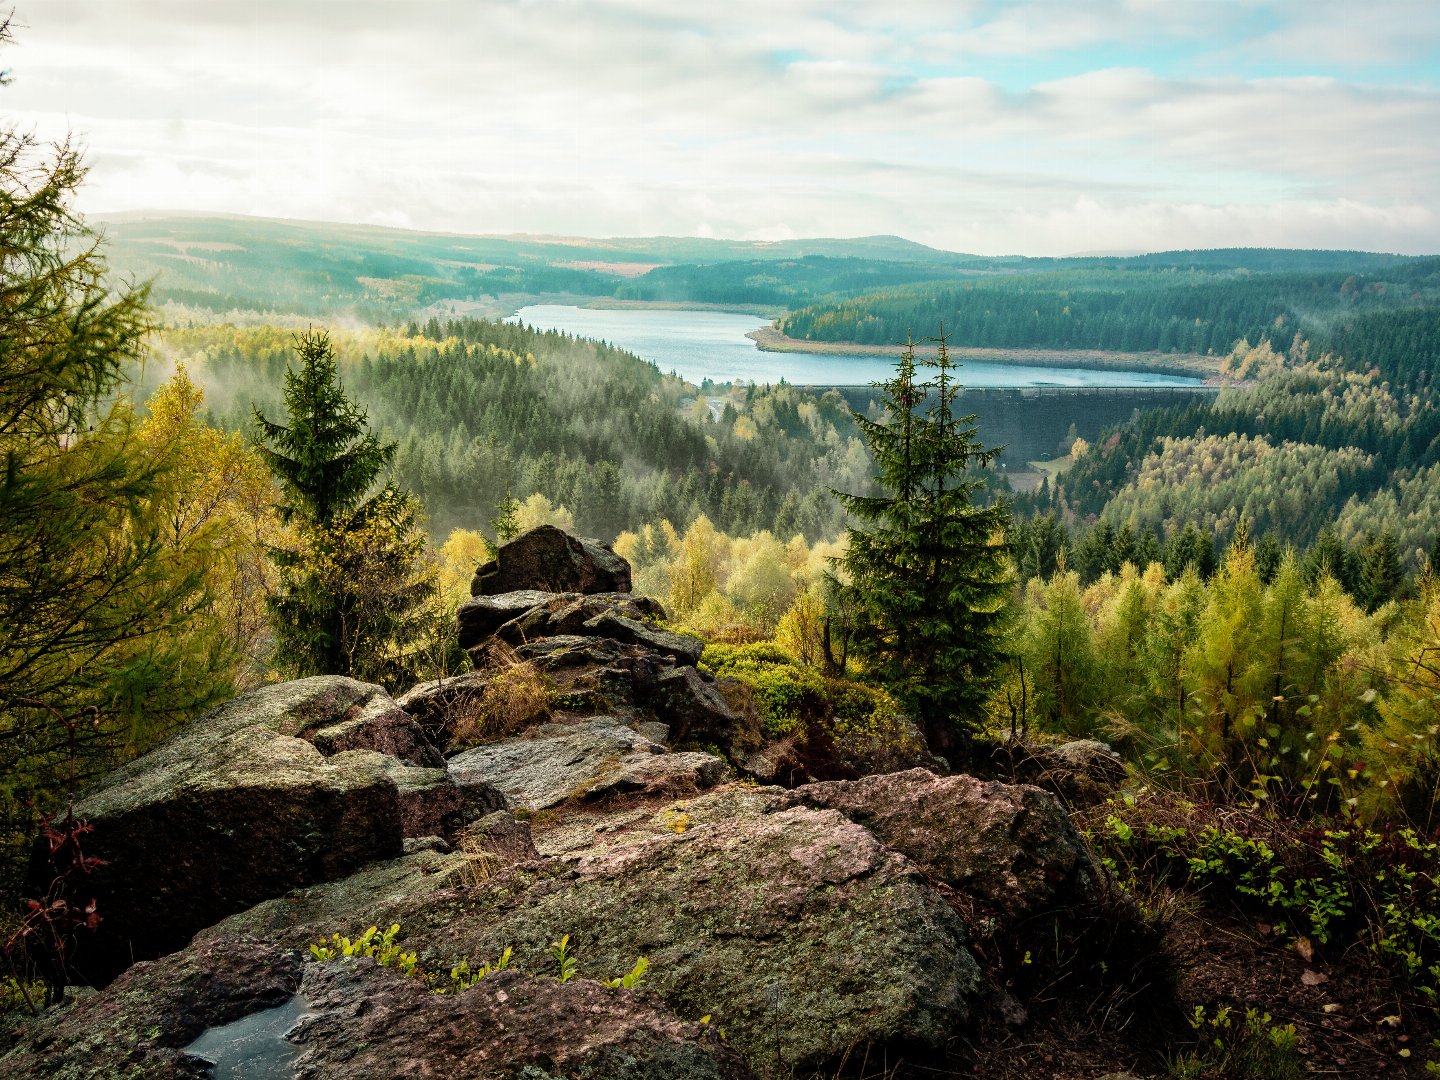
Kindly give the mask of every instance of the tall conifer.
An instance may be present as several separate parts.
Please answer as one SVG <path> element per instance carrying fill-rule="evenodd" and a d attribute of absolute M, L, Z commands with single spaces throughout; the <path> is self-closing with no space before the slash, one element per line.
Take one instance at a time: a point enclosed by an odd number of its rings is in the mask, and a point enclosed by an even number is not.
<path fill-rule="evenodd" d="M 274 551 L 281 587 L 269 603 L 280 656 L 295 675 L 340 674 L 393 683 L 408 674 L 407 656 L 434 588 L 419 565 L 424 546 L 415 498 L 388 486 L 367 496 L 395 454 L 395 444 L 382 444 L 368 429 L 365 411 L 344 395 L 328 335 L 312 330 L 297 337 L 298 369 L 286 373 L 284 394 L 288 424 L 272 422 L 257 409 L 254 416 L 266 445 L 261 451 L 282 488 L 281 517 L 292 526 L 295 543 Z"/>
<path fill-rule="evenodd" d="M 885 413 L 878 421 L 854 414 L 875 464 L 878 495 L 837 494 L 858 525 L 848 528 L 848 549 L 842 563 L 867 628 L 855 640 L 854 649 L 879 679 L 889 685 L 921 723 L 933 749 L 942 754 L 958 754 L 981 717 L 1003 661 L 1002 630 L 1009 576 L 1002 534 L 1008 518 L 1001 504 L 976 505 L 985 483 L 979 473 L 999 452 L 979 445 L 974 416 L 956 417 L 954 407 L 959 388 L 942 332 L 930 380 L 918 381 L 914 341 L 907 342 L 892 379 L 875 385 L 883 394 Z"/>

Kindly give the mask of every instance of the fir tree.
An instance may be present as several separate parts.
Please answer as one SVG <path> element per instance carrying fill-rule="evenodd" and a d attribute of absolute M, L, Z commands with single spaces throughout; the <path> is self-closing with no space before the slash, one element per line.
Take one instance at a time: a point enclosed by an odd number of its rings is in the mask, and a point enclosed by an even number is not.
<path fill-rule="evenodd" d="M 875 385 L 883 393 L 884 415 L 877 420 L 854 414 L 875 463 L 878 495 L 837 494 L 858 525 L 848 528 L 848 550 L 842 561 L 850 595 L 866 628 L 854 638 L 854 653 L 866 660 L 870 672 L 891 688 L 923 726 L 932 748 L 942 754 L 959 752 L 981 717 L 1004 660 L 1002 623 L 1010 580 L 1002 535 L 1009 516 L 1001 504 L 975 505 L 985 483 L 977 473 L 999 452 L 978 446 L 974 416 L 955 417 L 954 405 L 958 390 L 943 334 L 939 339 L 933 380 L 917 381 L 914 342 L 907 343 L 892 379 Z"/>
<path fill-rule="evenodd" d="M 366 412 L 344 395 L 328 335 L 310 330 L 297 338 L 298 369 L 286 373 L 284 394 L 288 424 L 275 423 L 255 409 L 255 419 L 267 443 L 261 452 L 282 487 L 281 517 L 293 527 L 294 544 L 273 550 L 281 585 L 269 602 L 279 655 L 295 675 L 340 674 L 392 683 L 405 677 L 434 587 L 421 566 L 424 545 L 415 498 L 388 486 L 367 496 L 395 454 L 395 444 L 381 444 L 367 428 Z"/>

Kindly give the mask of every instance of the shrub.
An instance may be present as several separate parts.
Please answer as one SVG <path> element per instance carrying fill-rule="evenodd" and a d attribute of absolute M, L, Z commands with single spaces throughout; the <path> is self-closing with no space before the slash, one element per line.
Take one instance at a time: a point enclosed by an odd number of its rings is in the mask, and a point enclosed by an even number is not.
<path fill-rule="evenodd" d="M 761 719 L 762 732 L 771 740 L 792 739 L 803 746 L 801 757 L 813 768 L 824 768 L 825 758 L 842 763 L 853 772 L 883 771 L 914 759 L 922 738 L 887 692 L 855 681 L 826 676 L 800 662 L 773 640 L 750 644 L 707 646 L 702 663 L 718 676 L 736 679 L 746 687 Z"/>
<path fill-rule="evenodd" d="M 1405 827 L 1368 827 L 1354 822 L 1298 823 L 1255 810 L 1225 809 L 1147 795 L 1113 802 L 1092 812 L 1089 834 L 1103 862 L 1123 881 L 1165 880 L 1270 923 L 1275 934 L 1337 952 L 1355 947 L 1421 1004 L 1440 1005 L 1440 844 Z"/>

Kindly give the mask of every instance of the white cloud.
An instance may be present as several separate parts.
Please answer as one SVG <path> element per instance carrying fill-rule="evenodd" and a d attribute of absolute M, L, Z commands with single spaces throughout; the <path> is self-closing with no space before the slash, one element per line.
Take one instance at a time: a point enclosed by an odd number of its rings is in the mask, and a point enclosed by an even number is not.
<path fill-rule="evenodd" d="M 88 142 L 93 170 L 82 201 L 90 211 L 167 207 L 377 222 L 456 231 L 608 234 L 711 231 L 720 236 L 892 233 L 964 250 L 1044 252 L 1243 243 L 1440 250 L 1440 93 L 1433 79 L 1407 77 L 1397 85 L 1357 82 L 1359 65 L 1425 62 L 1440 41 L 1440 4 L 1354 5 L 1329 0 L 1256 6 L 1222 0 L 1030 0 L 1020 3 L 735 0 L 709 6 L 638 0 L 42 0 L 6 61 L 18 78 L 0 97 L 12 119 L 54 137 L 73 129 Z M 1024 85 L 987 65 L 1025 63 Z M 1284 54 L 1280 76 L 1263 62 Z"/>

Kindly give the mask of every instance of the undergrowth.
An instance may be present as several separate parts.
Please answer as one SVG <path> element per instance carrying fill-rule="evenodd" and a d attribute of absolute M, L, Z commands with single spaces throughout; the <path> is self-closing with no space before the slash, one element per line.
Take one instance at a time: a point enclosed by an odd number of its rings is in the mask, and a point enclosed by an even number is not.
<path fill-rule="evenodd" d="M 797 659 L 774 642 L 765 641 L 745 644 L 709 644 L 703 654 L 701 666 L 719 677 L 730 676 L 745 684 L 759 714 L 763 733 L 769 741 L 794 740 L 801 758 L 816 776 L 835 764 L 856 773 L 881 772 L 909 766 L 922 744 L 917 730 L 904 716 L 894 698 L 881 689 L 852 680 L 829 676 Z"/>
<path fill-rule="evenodd" d="M 1352 821 L 1295 821 L 1270 814 L 1260 808 L 1218 807 L 1142 791 L 1086 812 L 1087 835 L 1103 865 L 1127 888 L 1143 890 L 1158 882 L 1199 894 L 1208 903 L 1229 907 L 1262 923 L 1272 934 L 1309 956 L 1359 955 L 1390 978 L 1410 1003 L 1431 1009 L 1440 1004 L 1440 843 L 1407 827 L 1363 825 Z"/>

